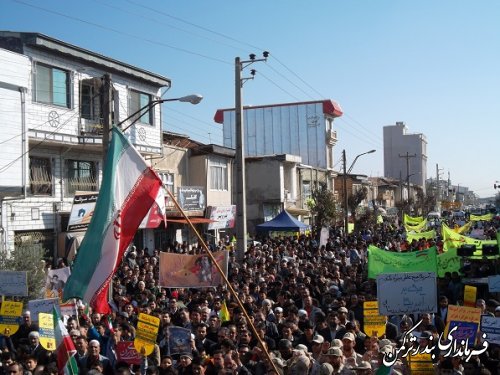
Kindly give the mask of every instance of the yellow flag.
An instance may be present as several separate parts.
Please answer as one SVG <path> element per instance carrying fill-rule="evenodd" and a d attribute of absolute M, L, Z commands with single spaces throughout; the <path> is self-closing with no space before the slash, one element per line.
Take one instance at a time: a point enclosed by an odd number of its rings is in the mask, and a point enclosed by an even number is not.
<path fill-rule="evenodd" d="M 222 305 L 221 309 L 219 313 L 221 321 L 221 322 L 225 322 L 230 320 L 230 314 L 226 304 L 226 303 L 225 299 L 222 304 Z"/>

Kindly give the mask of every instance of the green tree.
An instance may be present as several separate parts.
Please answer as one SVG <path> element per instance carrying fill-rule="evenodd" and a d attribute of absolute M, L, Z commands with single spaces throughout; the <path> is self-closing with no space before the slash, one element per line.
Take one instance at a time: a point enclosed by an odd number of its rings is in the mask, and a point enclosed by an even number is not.
<path fill-rule="evenodd" d="M 368 188 L 364 187 L 355 192 L 355 193 L 348 197 L 348 203 L 347 201 L 349 211 L 350 211 L 353 218 L 354 223 L 356 223 L 356 210 L 362 201 L 366 199 L 368 192 Z"/>
<path fill-rule="evenodd" d="M 434 211 L 437 201 L 437 197 L 431 194 L 424 194 L 422 190 L 418 189 L 420 190 L 417 190 L 417 194 L 416 201 L 413 208 L 419 215 L 426 215 L 430 212 Z"/>
<path fill-rule="evenodd" d="M 46 276 L 44 270 L 45 266 L 44 255 L 47 252 L 40 246 L 31 244 L 29 245 L 23 245 L 21 244 L 16 246 L 14 250 L 8 255 L 4 250 L 0 255 L 0 270 L 23 271 L 27 271 L 28 296 L 22 298 L 23 302 L 41 297 L 41 291 L 45 284 Z"/>
<path fill-rule="evenodd" d="M 313 188 L 310 199 L 306 202 L 314 219 L 314 225 L 313 230 L 318 237 L 322 227 L 327 227 L 335 223 L 335 221 L 339 219 L 340 215 L 334 196 L 333 192 L 327 189 L 326 183 L 320 182 L 317 187 Z"/>

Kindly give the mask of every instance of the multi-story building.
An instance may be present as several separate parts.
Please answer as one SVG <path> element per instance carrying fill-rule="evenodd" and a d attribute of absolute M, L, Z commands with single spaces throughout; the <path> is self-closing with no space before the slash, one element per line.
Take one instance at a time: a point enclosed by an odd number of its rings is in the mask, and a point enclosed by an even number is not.
<path fill-rule="evenodd" d="M 234 226 L 234 222 L 231 218 L 235 212 L 235 207 L 232 203 L 232 175 L 235 151 L 218 145 L 205 145 L 190 139 L 185 135 L 165 131 L 163 135 L 164 147 L 164 157 L 155 162 L 154 167 L 162 178 L 166 187 L 172 194 L 190 220 L 196 227 L 199 233 L 211 243 L 223 232 L 230 231 Z M 154 230 L 154 244 L 149 244 L 155 248 L 164 250 L 176 244 L 188 243 L 192 244 L 197 242 L 195 235 L 186 224 L 186 221 L 171 199 L 167 196 L 167 226 Z"/>
<path fill-rule="evenodd" d="M 308 222 L 307 199 L 316 185 L 320 182 L 325 183 L 328 189 L 333 190 L 335 176 L 333 150 L 337 140 L 336 132 L 333 127 L 334 119 L 343 115 L 340 106 L 332 100 L 316 101 L 245 107 L 243 111 L 243 119 L 245 131 L 244 143 L 245 147 L 246 167 L 247 220 L 251 228 L 269 218 L 271 214 L 285 208 L 301 216 L 303 221 Z M 234 109 L 221 109 L 216 112 L 214 119 L 217 123 L 223 124 L 223 145 L 234 149 L 237 148 L 235 134 L 236 125 Z M 265 200 L 257 183 L 267 187 Z"/>
<path fill-rule="evenodd" d="M 171 85 L 170 79 L 41 34 L 0 31 L 0 123 L 3 129 L 0 139 L 3 151 L 0 155 L 0 250 L 10 251 L 19 243 L 39 243 L 50 252 L 49 256 L 58 256 L 55 239 L 66 229 L 75 191 L 98 191 L 101 180 L 103 145 L 103 115 L 110 110 L 113 124 L 119 123 L 153 100 L 160 98 L 162 89 Z M 135 124 L 124 132 L 131 142 L 148 160 L 162 155 L 161 107 L 157 107 L 122 124 L 123 130 L 135 120 Z M 104 101 L 103 85 L 105 75 L 111 75 L 110 101 Z"/>
<path fill-rule="evenodd" d="M 401 180 L 405 183 L 415 184 L 425 189 L 425 182 L 427 178 L 427 141 L 425 135 L 418 133 L 408 133 L 408 129 L 404 122 L 398 122 L 394 125 L 384 126 L 383 130 L 384 148 L 384 177 L 392 178 Z"/>

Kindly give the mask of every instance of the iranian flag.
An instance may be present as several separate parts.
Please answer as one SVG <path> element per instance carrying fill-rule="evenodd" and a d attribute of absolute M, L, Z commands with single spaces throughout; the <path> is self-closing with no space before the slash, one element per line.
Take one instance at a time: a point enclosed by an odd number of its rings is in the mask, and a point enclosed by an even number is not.
<path fill-rule="evenodd" d="M 131 242 L 140 224 L 154 203 L 162 186 L 162 182 L 156 173 L 146 163 L 142 157 L 117 127 L 112 128 L 112 138 L 106 160 L 102 184 L 91 221 L 78 252 L 71 274 L 64 288 L 63 299 L 79 298 L 90 305 L 94 311 L 106 314 L 111 312 L 107 301 L 109 284 L 121 260 L 126 249 Z"/>
<path fill-rule="evenodd" d="M 57 367 L 59 375 L 71 375 L 78 374 L 78 368 L 76 360 L 74 357 L 76 350 L 73 342 L 67 331 L 66 327 L 61 319 L 55 306 L 54 305 L 53 312 L 54 332 L 56 343 Z"/>

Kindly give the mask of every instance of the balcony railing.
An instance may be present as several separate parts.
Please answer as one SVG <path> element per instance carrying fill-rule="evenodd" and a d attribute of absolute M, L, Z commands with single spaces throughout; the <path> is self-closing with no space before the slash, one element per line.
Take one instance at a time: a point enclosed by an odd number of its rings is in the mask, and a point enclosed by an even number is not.
<path fill-rule="evenodd" d="M 99 119 L 87 119 L 81 118 L 80 122 L 81 126 L 80 125 L 81 132 L 83 135 L 87 135 L 100 136 L 103 134 L 103 128 L 102 119 L 98 118 Z"/>
<path fill-rule="evenodd" d="M 335 144 L 337 141 L 337 132 L 333 130 L 327 130 L 326 133 L 326 141 L 331 145 L 335 145 Z"/>

